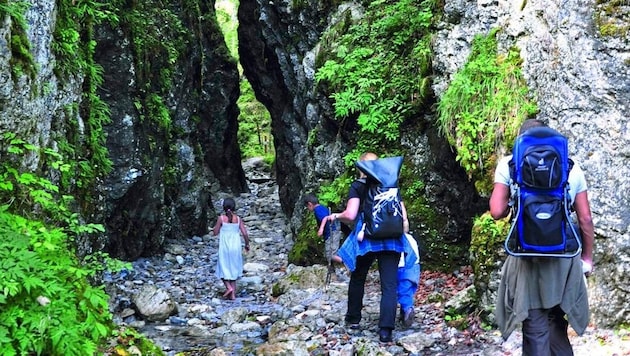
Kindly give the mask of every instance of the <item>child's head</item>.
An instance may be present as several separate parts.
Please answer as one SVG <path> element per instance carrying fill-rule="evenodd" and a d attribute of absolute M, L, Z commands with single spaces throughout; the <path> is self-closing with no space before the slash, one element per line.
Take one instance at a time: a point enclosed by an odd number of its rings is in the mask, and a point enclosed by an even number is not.
<path fill-rule="evenodd" d="M 371 152 L 366 152 L 362 154 L 359 159 L 361 161 L 376 160 L 379 158 L 378 157 L 375 153 Z M 360 178 L 366 178 L 367 176 L 365 173 L 360 170 L 359 171 Z"/>
<path fill-rule="evenodd" d="M 228 221 L 232 222 L 232 217 L 236 207 L 234 199 L 230 198 L 225 198 L 223 201 L 223 209 L 226 214 L 227 218 L 228 216 Z"/>
<path fill-rule="evenodd" d="M 223 201 L 223 210 L 226 212 L 230 211 L 234 212 L 234 211 L 236 207 L 235 202 L 233 198 L 225 198 Z"/>
<path fill-rule="evenodd" d="M 378 157 L 375 153 L 371 152 L 364 152 L 360 157 L 360 161 L 377 160 L 378 158 Z"/>
<path fill-rule="evenodd" d="M 311 194 L 307 194 L 304 198 L 304 203 L 308 210 L 312 212 L 315 207 L 315 206 L 319 204 L 318 198 L 315 195 Z"/>

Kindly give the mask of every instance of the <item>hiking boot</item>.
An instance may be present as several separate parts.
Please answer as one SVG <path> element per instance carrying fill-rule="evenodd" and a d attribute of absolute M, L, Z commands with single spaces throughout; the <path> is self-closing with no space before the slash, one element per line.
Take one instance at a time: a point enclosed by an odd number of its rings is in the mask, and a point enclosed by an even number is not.
<path fill-rule="evenodd" d="M 412 306 L 405 311 L 403 319 L 403 325 L 408 328 L 413 324 L 414 319 L 415 315 L 414 309 Z"/>
<path fill-rule="evenodd" d="M 378 333 L 380 341 L 386 343 L 394 341 L 393 340 L 392 335 L 392 331 L 391 329 L 381 328 Z"/>

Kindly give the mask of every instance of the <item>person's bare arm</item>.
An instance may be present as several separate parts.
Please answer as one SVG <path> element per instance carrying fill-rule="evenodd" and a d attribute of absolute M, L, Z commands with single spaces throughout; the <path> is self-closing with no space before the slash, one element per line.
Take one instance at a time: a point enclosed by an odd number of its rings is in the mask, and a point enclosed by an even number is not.
<path fill-rule="evenodd" d="M 221 216 L 220 215 L 217 219 L 217 220 L 214 227 L 213 228 L 213 235 L 218 235 L 220 231 L 220 227 L 221 227 L 223 221 Z"/>
<path fill-rule="evenodd" d="M 493 190 L 489 201 L 490 211 L 491 216 L 495 219 L 500 219 L 505 217 L 509 214 L 510 208 L 509 210 L 510 187 L 507 185 L 500 183 L 494 183 Z"/>
<path fill-rule="evenodd" d="M 245 248 L 248 252 L 249 251 L 250 243 L 248 233 L 246 228 L 244 224 L 242 219 L 239 219 L 239 228 L 242 235 L 245 241 Z"/>
<path fill-rule="evenodd" d="M 406 208 L 403 201 L 401 201 L 402 214 L 403 220 L 403 229 L 404 233 L 408 233 L 409 231 L 409 224 L 408 217 L 407 213 Z"/>
<path fill-rule="evenodd" d="M 320 224 L 318 235 L 322 237 L 327 221 L 333 221 L 338 219 L 342 222 L 347 224 L 351 224 L 356 218 L 358 214 L 360 202 L 360 198 L 351 198 L 348 202 L 344 211 L 340 213 L 334 213 L 325 217 Z"/>
<path fill-rule="evenodd" d="M 574 208 L 576 212 L 581 233 L 582 243 L 582 251 L 581 256 L 582 260 L 588 263 L 592 266 L 592 260 L 594 241 L 594 228 L 590 206 L 588 199 L 587 191 L 582 191 L 576 195 L 574 203 Z"/>

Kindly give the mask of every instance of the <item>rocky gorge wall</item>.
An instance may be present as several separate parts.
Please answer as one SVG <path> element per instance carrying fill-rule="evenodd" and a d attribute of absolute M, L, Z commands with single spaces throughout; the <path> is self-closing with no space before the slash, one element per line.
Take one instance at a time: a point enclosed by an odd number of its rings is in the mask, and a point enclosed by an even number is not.
<path fill-rule="evenodd" d="M 535 1 L 519 2 L 486 0 L 482 1 L 445 1 L 443 18 L 438 24 L 433 47 L 434 91 L 438 101 L 454 74 L 466 63 L 474 36 L 498 27 L 500 52 L 517 47 L 523 60 L 522 68 L 528 86 L 538 102 L 541 118 L 568 135 L 571 143 L 570 152 L 586 172 L 596 229 L 595 272 L 589 283 L 593 320 L 604 325 L 617 325 L 629 321 L 627 294 L 629 259 L 628 249 L 630 213 L 626 190 L 628 183 L 629 96 L 630 46 L 627 35 L 601 36 L 603 27 L 613 26 L 628 31 L 628 5 L 619 7 L 611 2 L 579 1 Z M 299 8 L 291 1 L 270 2 L 247 0 L 240 3 L 239 20 L 246 25 L 240 32 L 241 58 L 257 58 L 254 62 L 243 61 L 245 72 L 258 94 L 269 96 L 265 102 L 271 112 L 276 137 L 279 130 L 290 129 L 291 147 L 302 146 L 302 149 L 288 149 L 278 164 L 278 170 L 292 179 L 280 183 L 283 207 L 297 225 L 301 219 L 299 195 L 344 171 L 342 157 L 348 152 L 351 132 L 332 121 L 331 103 L 314 91 L 308 91 L 314 84 L 315 59 L 320 48 L 318 32 L 344 15 L 361 16 L 362 5 L 349 1 L 333 8 L 317 3 L 309 3 Z M 401 140 L 411 162 L 417 163 L 419 178 L 429 177 L 428 200 L 447 216 L 448 225 L 439 231 L 444 240 L 461 239 L 471 217 L 476 214 L 469 207 L 476 207 L 470 185 L 447 166 L 455 157 L 441 152 L 449 146 L 436 132 L 431 113 L 427 113 L 418 126 Z M 277 150 L 281 151 L 287 147 L 276 139 Z M 307 139 L 315 131 L 315 143 Z M 325 26 L 314 19 L 327 19 Z M 283 97 L 282 92 L 292 93 L 290 98 Z"/>
<path fill-rule="evenodd" d="M 165 8 L 161 3 L 151 1 L 118 9 L 122 20 L 116 27 L 105 23 L 99 27 L 96 57 L 106 76 L 100 93 L 111 109 L 112 123 L 107 126 L 107 146 L 115 167 L 102 184 L 107 194 L 103 215 L 108 237 L 106 248 L 110 253 L 130 259 L 160 253 L 165 237 L 180 238 L 205 234 L 210 223 L 216 216 L 213 210 L 211 192 L 223 189 L 236 194 L 247 191 L 237 139 L 239 80 L 236 62 L 229 54 L 216 19 L 214 2 L 198 1 L 182 6 L 174 3 Z M 169 123 L 156 122 L 155 117 L 158 110 L 169 110 Z"/>
<path fill-rule="evenodd" d="M 536 97 L 540 110 L 539 116 L 569 137 L 571 154 L 584 170 L 589 184 L 589 195 L 596 233 L 595 252 L 595 272 L 589 283 L 589 294 L 593 318 L 596 323 L 615 325 L 626 323 L 630 317 L 626 286 L 630 283 L 627 272 L 629 265 L 630 210 L 629 197 L 623 193 L 628 189 L 629 157 L 627 153 L 630 136 L 630 43 L 627 36 L 601 36 L 604 23 L 614 23 L 627 29 L 630 22 L 628 5 L 616 9 L 611 16 L 608 2 L 582 1 L 528 1 L 523 4 L 505 1 L 482 1 L 475 3 L 457 1 L 445 3 L 445 19 L 435 41 L 435 67 L 437 75 L 435 88 L 438 95 L 448 84 L 449 77 L 465 62 L 471 39 L 475 33 L 483 33 L 493 27 L 502 27 L 499 44 L 506 50 L 512 46 L 519 48 L 523 63 L 523 71 L 529 87 Z"/>
<path fill-rule="evenodd" d="M 106 144 L 114 170 L 99 179 L 88 219 L 106 225 L 106 233 L 97 241 L 88 241 L 86 249 L 105 249 L 127 260 L 160 252 L 164 239 L 200 235 L 215 218 L 210 202 L 217 191 L 246 192 L 247 188 L 237 141 L 238 69 L 228 54 L 215 18 L 213 1 L 187 1 L 162 8 L 152 2 L 131 5 L 123 11 L 147 20 L 139 25 L 126 16 L 118 24 L 101 23 L 95 32 L 97 62 L 103 69 L 103 82 L 98 93 L 109 106 L 111 122 L 104 125 Z M 570 137 L 572 154 L 586 172 L 596 231 L 595 272 L 589 283 L 594 322 L 615 326 L 630 321 L 627 287 L 630 264 L 630 203 L 626 193 L 629 184 L 630 44 L 627 36 L 602 36 L 601 29 L 610 21 L 620 28 L 629 24 L 627 5 L 606 11 L 611 2 L 531 0 L 524 2 L 485 0 L 481 1 L 444 1 L 444 17 L 438 24 L 433 47 L 433 88 L 437 101 L 454 74 L 466 63 L 473 37 L 499 26 L 500 51 L 517 46 L 523 59 L 523 71 L 529 88 L 536 95 L 541 117 Z M 364 10 L 360 3 L 345 3 L 242 0 L 238 12 L 241 65 L 258 98 L 271 112 L 280 203 L 293 231 L 297 231 L 305 219 L 300 196 L 337 176 L 346 169 L 342 158 L 350 151 L 354 127 L 334 122 L 332 101 L 314 85 L 315 65 L 322 33 L 345 13 L 358 18 Z M 15 33 L 14 21 L 7 15 L 0 21 L 0 133 L 13 132 L 39 147 L 55 148 L 60 139 L 68 134 L 70 120 L 86 128 L 84 113 L 66 109 L 82 103 L 85 83 L 81 76 L 59 77 L 52 48 L 58 1 L 34 0 L 25 15 L 28 25 L 26 33 L 37 69 L 34 77 L 12 75 L 13 58 L 10 39 Z M 427 183 L 426 200 L 445 220 L 438 230 L 444 241 L 465 240 L 470 233 L 471 219 L 486 205 L 459 167 L 446 140 L 438 134 L 432 111 L 427 113 L 402 136 L 401 143 L 415 175 Z M 150 120 L 152 94 L 158 94 L 171 119 L 168 125 Z M 43 170 L 39 155 L 24 157 L 24 169 Z M 155 50 L 142 52 L 142 35 L 157 34 Z M 158 73 L 168 72 L 168 86 L 159 85 Z M 178 54 L 169 58 L 170 49 Z"/>
<path fill-rule="evenodd" d="M 18 18 L 3 11 L 0 26 L 0 131 L 13 133 L 36 147 L 58 150 L 68 142 L 73 153 L 63 158 L 74 164 L 86 164 L 86 170 L 73 172 L 77 178 L 104 162 L 89 161 L 91 141 L 102 138 L 111 162 L 111 170 L 94 178 L 92 191 L 79 193 L 93 196 L 81 208 L 86 221 L 104 224 L 106 231 L 99 239 L 80 242 L 82 254 L 102 249 L 119 258 L 131 260 L 161 252 L 165 237 L 179 238 L 205 234 L 210 220 L 215 220 L 211 191 L 225 190 L 236 194 L 248 191 L 237 142 L 239 78 L 236 62 L 229 54 L 216 19 L 213 1 L 188 1 L 186 6 L 176 3 L 163 7 L 161 2 L 106 2 L 113 7 L 98 7 L 96 1 L 84 4 L 110 10 L 100 22 L 86 14 L 76 15 L 73 1 L 36 0 L 30 2 L 24 15 L 25 29 L 21 32 Z M 59 70 L 61 60 L 52 48 L 59 47 L 60 36 L 67 36 L 68 46 L 76 46 L 75 51 L 83 51 L 94 43 L 93 64 L 87 63 L 87 69 L 103 75 L 97 93 L 105 105 L 110 121 L 102 123 L 102 134 L 89 124 L 91 108 L 85 92 L 93 79 L 80 74 L 68 75 Z M 15 68 L 20 59 L 15 39 L 24 36 L 33 55 L 34 75 L 15 75 Z M 22 163 L 25 169 L 46 174 L 46 161 L 36 152 Z M 80 53 L 71 53 L 67 60 L 74 71 L 79 68 Z M 62 16 L 69 16 L 71 24 L 61 21 Z"/>

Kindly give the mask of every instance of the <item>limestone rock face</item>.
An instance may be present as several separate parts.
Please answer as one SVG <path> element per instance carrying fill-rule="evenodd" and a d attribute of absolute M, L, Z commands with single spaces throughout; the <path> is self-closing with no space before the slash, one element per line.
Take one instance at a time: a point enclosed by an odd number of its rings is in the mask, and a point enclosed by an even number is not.
<path fill-rule="evenodd" d="M 246 0 L 239 3 L 239 52 L 244 71 L 258 97 L 270 111 L 277 155 L 276 164 L 280 198 L 283 210 L 292 221 L 294 230 L 298 230 L 305 216 L 301 198 L 304 193 L 315 190 L 321 185 L 331 181 L 345 171 L 344 156 L 352 149 L 357 129 L 356 123 L 340 123 L 334 120 L 333 104 L 325 90 L 317 88 L 314 78 L 316 59 L 321 53 L 321 37 L 325 30 L 347 17 L 359 19 L 366 10 L 357 2 L 345 2 L 336 7 L 329 4 L 306 4 L 285 0 L 274 2 L 258 0 Z M 412 129 L 404 133 L 400 143 L 407 149 L 407 160 L 414 162 L 413 173 L 420 180 L 427 183 L 427 200 L 443 221 L 436 228 L 447 242 L 461 242 L 469 239 L 472 217 L 487 208 L 487 203 L 481 199 L 459 165 L 446 141 L 432 125 L 432 118 L 428 116 L 418 118 Z"/>
<path fill-rule="evenodd" d="M 80 242 L 83 253 L 104 249 L 114 257 L 129 260 L 158 253 L 165 238 L 179 238 L 205 234 L 216 216 L 212 204 L 212 194 L 220 190 L 238 194 L 248 191 L 237 142 L 239 78 L 236 62 L 229 55 L 211 2 L 200 1 L 190 8 L 171 7 L 156 10 L 149 1 L 119 9 L 117 26 L 112 28 L 108 21 L 103 21 L 94 28 L 96 66 L 101 67 L 103 83 L 98 87 L 98 95 L 107 105 L 111 122 L 103 125 L 104 141 L 114 168 L 106 177 L 96 177 L 94 198 L 85 204 L 79 201 L 85 221 L 104 224 L 107 231 L 97 240 Z M 55 27 L 64 25 L 54 17 L 60 12 L 54 0 L 29 1 L 30 6 L 24 15 L 27 26 L 23 35 L 28 41 L 33 58 L 33 75 L 15 70 L 16 54 L 7 39 L 21 35 L 10 16 L 4 16 L 0 22 L 0 131 L 13 133 L 33 146 L 59 151 L 59 147 L 72 136 L 77 140 L 71 143 L 88 147 L 93 135 L 85 105 L 84 90 L 89 84 L 85 76 L 60 74 L 56 67 L 60 61 L 53 53 Z M 20 163 L 25 169 L 47 175 L 46 164 L 36 150 Z M 138 28 L 133 22 L 135 11 L 142 11 L 148 27 Z M 63 159 L 80 160 L 93 153 L 81 146 L 75 155 Z M 167 110 L 167 119 L 149 110 Z M 146 36 L 160 36 L 157 42 L 150 44 Z"/>

